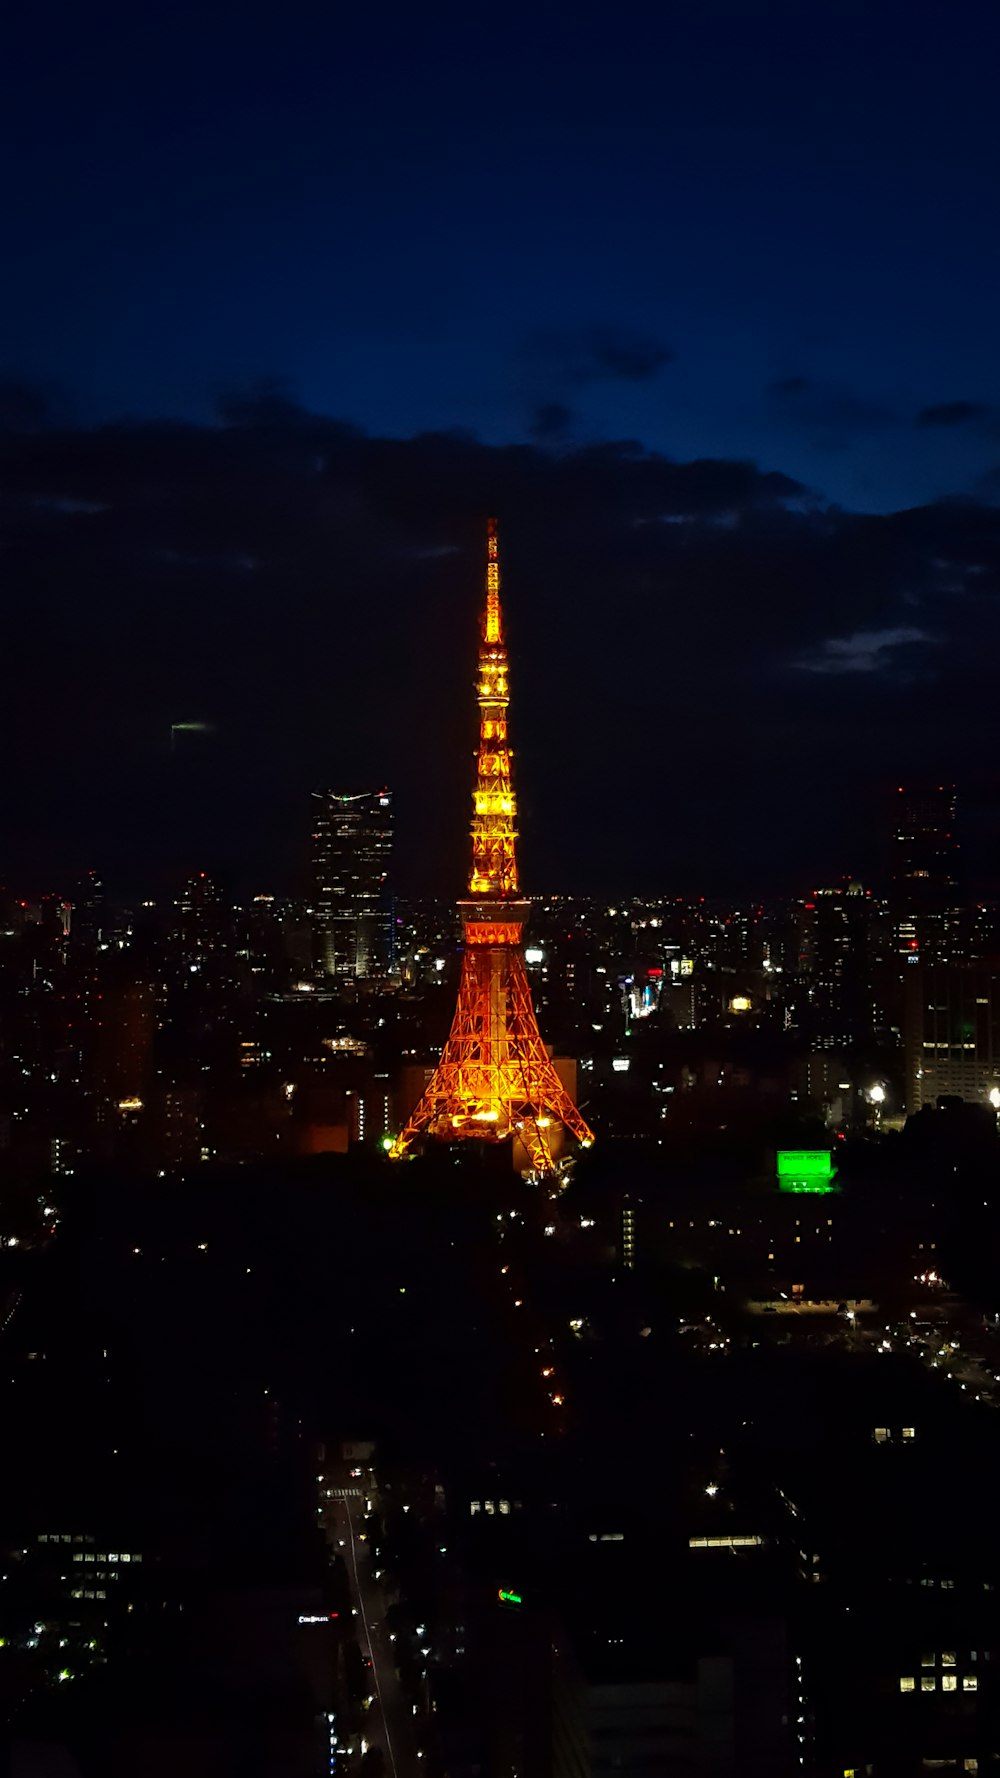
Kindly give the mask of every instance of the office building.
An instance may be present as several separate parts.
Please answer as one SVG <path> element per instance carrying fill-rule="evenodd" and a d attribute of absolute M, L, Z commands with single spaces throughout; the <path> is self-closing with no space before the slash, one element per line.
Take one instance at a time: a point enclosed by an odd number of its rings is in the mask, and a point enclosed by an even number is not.
<path fill-rule="evenodd" d="M 1000 1085 L 1000 974 L 990 968 L 969 964 L 921 966 L 906 974 L 903 1029 L 906 1078 L 906 1108 L 910 1114 L 946 1095 L 955 1095 L 973 1103 L 987 1104 L 991 1090 Z"/>
<path fill-rule="evenodd" d="M 959 848 L 956 833 L 956 802 L 954 785 L 940 784 L 931 786 L 899 787 L 893 832 L 890 903 L 893 925 L 893 942 L 896 953 L 907 960 L 919 958 L 929 961 L 947 956 L 948 949 L 949 915 L 953 917 L 958 899 Z"/>
<path fill-rule="evenodd" d="M 312 913 L 315 965 L 329 977 L 358 978 L 392 969 L 391 916 L 388 882 L 392 840 L 392 792 L 383 789 L 349 794 L 325 790 L 313 792 L 312 863 Z"/>
<path fill-rule="evenodd" d="M 871 1028 L 874 1016 L 870 983 L 870 932 L 873 912 L 871 896 L 854 880 L 842 887 L 817 889 L 799 910 L 797 1023 L 813 1037 L 846 1046 L 863 1038 Z"/>

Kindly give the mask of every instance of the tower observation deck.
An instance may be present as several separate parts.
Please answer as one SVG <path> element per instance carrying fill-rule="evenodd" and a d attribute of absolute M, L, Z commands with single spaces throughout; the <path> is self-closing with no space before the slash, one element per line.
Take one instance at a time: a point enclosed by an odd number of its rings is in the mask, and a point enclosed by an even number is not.
<path fill-rule="evenodd" d="M 389 1152 L 397 1160 L 423 1135 L 450 1142 L 466 1139 L 518 1142 L 528 1170 L 544 1177 L 554 1175 L 559 1146 L 566 1131 L 587 1148 L 594 1137 L 561 1081 L 538 1029 L 522 949 L 522 934 L 530 906 L 520 898 L 516 851 L 516 809 L 508 732 L 509 676 L 501 607 L 497 527 L 493 519 L 488 522 L 487 576 L 478 670 L 479 741 L 471 829 L 472 851 L 467 898 L 459 903 L 464 926 L 464 949 L 458 999 L 449 1037 L 431 1080 Z"/>

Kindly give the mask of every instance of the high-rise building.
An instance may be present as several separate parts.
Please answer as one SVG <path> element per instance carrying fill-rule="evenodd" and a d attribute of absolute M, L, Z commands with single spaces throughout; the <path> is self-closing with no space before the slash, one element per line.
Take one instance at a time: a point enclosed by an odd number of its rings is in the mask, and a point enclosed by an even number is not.
<path fill-rule="evenodd" d="M 894 949 L 899 956 L 930 961 L 948 955 L 949 915 L 953 915 L 958 901 L 959 848 L 956 833 L 956 798 L 953 784 L 898 788 L 892 847 L 890 908 L 892 916 Z"/>
<path fill-rule="evenodd" d="M 874 1019 L 869 942 L 873 913 L 871 896 L 855 880 L 842 887 L 818 889 L 800 905 L 798 921 L 798 952 L 796 976 L 796 1024 L 810 1037 L 847 1046 L 869 1033 Z"/>
<path fill-rule="evenodd" d="M 70 942 L 74 955 L 79 956 L 95 952 L 102 938 L 106 914 L 102 882 L 96 871 L 85 872 L 73 890 L 70 933 Z"/>
<path fill-rule="evenodd" d="M 912 1114 L 943 1095 L 955 1095 L 973 1103 L 988 1104 L 990 1092 L 1000 1086 L 1000 974 L 987 966 L 971 964 L 925 966 L 906 973 L 903 1029 L 906 1076 L 906 1109 Z"/>
<path fill-rule="evenodd" d="M 179 961 L 193 971 L 200 970 L 213 956 L 217 960 L 234 948 L 234 929 L 231 911 L 215 881 L 203 870 L 188 878 L 174 904 L 175 914 L 173 940 Z"/>
<path fill-rule="evenodd" d="M 914 787 L 899 786 L 893 841 L 892 877 L 893 898 L 897 905 L 908 904 L 914 910 L 943 911 L 953 904 L 956 890 L 959 848 L 956 833 L 956 798 L 954 784 Z"/>
<path fill-rule="evenodd" d="M 324 790 L 313 792 L 312 867 L 311 899 L 316 965 L 328 976 L 355 978 L 379 973 L 391 968 L 391 912 L 388 884 L 392 839 L 392 792 L 384 789 L 351 793 Z"/>

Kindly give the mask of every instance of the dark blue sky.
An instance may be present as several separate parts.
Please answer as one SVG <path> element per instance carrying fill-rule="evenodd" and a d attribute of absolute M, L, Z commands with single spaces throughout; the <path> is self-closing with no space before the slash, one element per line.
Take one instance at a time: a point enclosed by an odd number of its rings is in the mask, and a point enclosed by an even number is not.
<path fill-rule="evenodd" d="M 501 518 L 528 887 L 734 891 L 804 887 L 854 871 L 878 881 L 888 787 L 908 775 L 957 779 L 982 879 L 1000 882 L 1000 725 L 993 665 L 1000 654 L 1000 133 L 995 126 L 1000 10 L 939 0 L 569 6 L 105 5 L 34 2 L 6 12 L 0 39 L 0 163 L 4 175 L 0 334 L 0 535 L 7 613 L 0 749 L 18 762 L 0 797 L 0 877 L 53 882 L 70 866 L 95 866 L 135 888 L 176 868 L 227 863 L 244 881 L 289 882 L 306 841 L 309 788 L 390 782 L 398 792 L 401 882 L 455 890 L 463 875 L 472 715 L 469 690 L 486 513 Z M 181 770 L 165 751 L 170 722 L 196 717 L 214 725 Z"/>
<path fill-rule="evenodd" d="M 631 437 L 676 457 L 748 456 L 851 508 L 882 510 L 972 488 L 998 459 L 998 141 L 995 117 L 1000 15 L 993 7 L 895 1 L 822 3 L 473 6 L 55 5 L 38 0 L 5 23 L 3 356 L 12 372 L 65 383 L 81 416 L 210 413 L 217 389 L 270 376 L 285 380 L 305 404 L 391 435 L 458 425 L 492 441 L 522 440 L 538 429 L 552 442 Z M 674 356 L 653 374 L 612 375 L 591 360 L 594 335 L 668 349 Z M 921 410 L 962 401 L 986 410 L 955 424 L 914 423 Z"/>

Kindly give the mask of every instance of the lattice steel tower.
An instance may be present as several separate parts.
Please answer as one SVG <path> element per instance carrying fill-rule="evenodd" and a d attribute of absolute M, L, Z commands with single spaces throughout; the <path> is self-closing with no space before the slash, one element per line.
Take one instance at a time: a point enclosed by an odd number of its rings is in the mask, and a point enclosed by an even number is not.
<path fill-rule="evenodd" d="M 502 625 L 496 522 L 489 520 L 487 577 L 477 691 L 481 722 L 472 826 L 472 857 L 467 899 L 459 903 L 464 925 L 465 946 L 457 1006 L 445 1049 L 425 1092 L 389 1153 L 399 1159 L 419 1136 L 426 1134 L 448 1141 L 520 1139 L 530 1168 L 543 1176 L 556 1172 L 552 1143 L 560 1125 L 588 1147 L 594 1137 L 559 1078 L 538 1029 L 520 941 L 529 906 L 518 894 L 516 811 L 508 736 L 508 665 Z"/>

